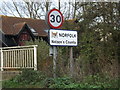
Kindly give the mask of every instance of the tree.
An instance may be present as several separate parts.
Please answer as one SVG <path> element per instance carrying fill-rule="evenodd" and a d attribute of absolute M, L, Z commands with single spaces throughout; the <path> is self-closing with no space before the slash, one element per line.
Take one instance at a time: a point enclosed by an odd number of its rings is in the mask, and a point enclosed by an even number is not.
<path fill-rule="evenodd" d="M 50 2 L 46 1 L 47 2 L 34 2 L 31 0 L 28 1 L 30 2 L 26 2 L 25 0 L 18 1 L 20 2 L 14 2 L 13 0 L 10 2 L 3 2 L 2 4 L 2 8 L 0 10 L 4 15 L 12 15 L 16 17 L 16 16 L 19 17 L 25 17 L 37 19 L 40 19 L 44 17 L 50 6 Z"/>
<path fill-rule="evenodd" d="M 56 3 L 49 0 L 40 1 L 36 1 L 30 0 L 26 2 L 26 0 L 21 0 L 17 2 L 13 2 L 15 1 L 13 0 L 9 1 L 1 1 L 2 3 L 0 7 L 1 7 L 0 9 L 0 13 L 2 13 L 4 15 L 11 16 L 20 17 L 24 18 L 22 17 L 28 18 L 41 19 L 45 19 L 46 12 L 51 9 L 56 8 L 60 10 L 63 14 L 66 20 L 67 19 L 68 19 L 73 17 L 71 13 L 72 13 L 72 10 L 71 9 L 73 4 L 70 3 L 72 2 L 63 2 L 59 0 L 58 1 L 58 5 L 56 5 Z M 69 5 L 69 9 L 68 7 Z"/>
<path fill-rule="evenodd" d="M 77 8 L 82 10 L 78 13 L 79 28 L 79 41 L 80 43 L 75 52 L 80 54 L 79 56 L 84 63 L 86 63 L 87 64 L 82 67 L 90 67 L 88 68 L 83 68 L 87 70 L 86 72 L 93 74 L 101 72 L 104 73 L 106 67 L 110 69 L 112 66 L 114 69 L 113 65 L 118 61 L 117 57 L 120 55 L 116 54 L 119 52 L 117 48 L 120 48 L 118 47 L 120 31 L 119 24 L 119 3 L 114 3 L 110 2 L 104 3 L 106 2 L 100 3 L 102 2 L 97 3 L 87 2 L 85 3 L 83 3 L 79 4 Z M 107 69 L 107 73 L 110 73 L 109 69 L 108 71 Z M 113 72 L 115 73 L 114 70 Z"/>

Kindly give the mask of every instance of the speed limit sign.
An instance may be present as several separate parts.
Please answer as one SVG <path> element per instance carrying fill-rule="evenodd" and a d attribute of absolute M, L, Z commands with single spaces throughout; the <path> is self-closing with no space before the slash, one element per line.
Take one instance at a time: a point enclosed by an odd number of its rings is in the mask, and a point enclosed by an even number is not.
<path fill-rule="evenodd" d="M 61 27 L 63 22 L 63 16 L 61 12 L 57 9 L 53 9 L 49 11 L 47 15 L 47 22 L 50 27 L 56 29 Z"/>

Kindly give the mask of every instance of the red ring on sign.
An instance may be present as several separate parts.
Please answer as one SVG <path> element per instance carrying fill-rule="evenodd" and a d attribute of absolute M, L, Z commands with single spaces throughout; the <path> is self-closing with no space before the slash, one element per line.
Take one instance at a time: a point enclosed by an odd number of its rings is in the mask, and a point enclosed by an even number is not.
<path fill-rule="evenodd" d="M 61 12 L 57 9 L 53 9 L 49 11 L 48 16 L 48 23 L 50 27 L 56 29 L 61 27 L 63 23 L 63 16 Z M 62 21 L 60 25 L 56 27 L 54 26 L 50 23 L 50 18 L 49 17 L 51 12 L 52 12 L 55 11 L 59 12 L 62 17 Z"/>

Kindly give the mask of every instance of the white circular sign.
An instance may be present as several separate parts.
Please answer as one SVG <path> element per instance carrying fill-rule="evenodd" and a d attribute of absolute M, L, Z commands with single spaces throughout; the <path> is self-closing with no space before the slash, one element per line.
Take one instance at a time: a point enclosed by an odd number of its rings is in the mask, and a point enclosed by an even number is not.
<path fill-rule="evenodd" d="M 48 14 L 48 23 L 51 28 L 55 28 L 56 29 L 61 27 L 63 22 L 63 16 L 61 12 L 57 9 L 53 9 L 49 11 Z"/>

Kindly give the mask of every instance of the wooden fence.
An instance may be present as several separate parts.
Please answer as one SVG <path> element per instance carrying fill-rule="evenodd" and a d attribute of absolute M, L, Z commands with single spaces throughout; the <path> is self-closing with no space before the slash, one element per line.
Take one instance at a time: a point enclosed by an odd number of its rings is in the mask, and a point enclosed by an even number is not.
<path fill-rule="evenodd" d="M 30 46 L 22 46 L 12 47 L 8 47 L 0 48 L 0 63 L 1 71 L 3 71 L 5 69 L 13 69 L 28 68 L 34 68 L 32 69 L 37 70 L 37 45 L 32 45 Z"/>

